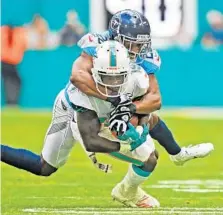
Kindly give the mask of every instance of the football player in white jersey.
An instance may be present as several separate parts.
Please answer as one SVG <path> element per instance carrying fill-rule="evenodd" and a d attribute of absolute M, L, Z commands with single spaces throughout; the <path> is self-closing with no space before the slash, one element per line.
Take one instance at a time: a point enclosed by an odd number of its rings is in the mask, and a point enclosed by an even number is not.
<path fill-rule="evenodd" d="M 102 126 L 100 120 L 108 120 L 113 107 L 110 102 L 103 100 L 84 94 L 71 84 L 68 84 L 66 88 L 59 93 L 54 104 L 52 121 L 45 138 L 43 149 L 41 155 L 34 154 L 33 152 L 23 149 L 16 149 L 5 145 L 1 145 L 1 160 L 6 163 L 13 166 L 30 172 L 37 175 L 48 176 L 55 172 L 58 168 L 64 165 L 74 144 L 75 140 L 81 142 L 85 147 L 87 151 L 94 152 L 110 153 L 112 156 L 120 158 L 131 163 L 127 173 L 123 180 L 115 186 L 112 192 L 113 198 L 128 206 L 135 207 L 158 207 L 160 204 L 155 198 L 149 195 L 139 187 L 149 176 L 155 168 L 157 160 L 154 143 L 150 137 L 147 124 L 148 120 L 147 116 L 142 118 L 137 128 L 128 123 L 126 128 L 122 127 L 122 132 L 118 133 L 117 138 L 112 135 L 111 131 L 106 125 Z M 116 41 L 106 41 L 96 49 L 97 56 L 93 60 L 93 64 L 92 73 L 99 92 L 110 98 L 115 98 L 124 95 L 130 94 L 133 99 L 143 95 L 148 89 L 148 77 L 142 68 L 134 72 L 131 71 L 129 54 L 127 50 L 123 45 Z M 104 86 L 106 90 L 102 92 L 99 87 Z"/>
<path fill-rule="evenodd" d="M 122 113 L 120 106 L 130 109 L 128 114 L 147 114 L 151 113 L 150 120 L 150 133 L 151 137 L 159 142 L 159 144 L 163 146 L 169 154 L 172 161 L 177 165 L 183 165 L 185 162 L 195 158 L 202 158 L 208 155 L 213 149 L 213 144 L 209 143 L 204 143 L 193 146 L 185 147 L 180 147 L 172 134 L 170 130 L 162 119 L 152 112 L 161 108 L 161 98 L 158 83 L 155 74 L 160 69 L 161 60 L 157 52 L 151 48 L 150 25 L 146 17 L 136 11 L 127 9 L 116 13 L 110 21 L 109 30 L 101 34 L 92 34 L 90 33 L 86 35 L 80 40 L 78 44 L 82 50 L 81 56 L 74 62 L 70 81 L 80 90 L 88 95 L 109 101 L 116 107 L 119 103 L 119 108 L 115 108 L 113 112 L 112 119 L 116 122 L 110 122 L 114 125 L 113 129 L 117 128 L 116 123 L 118 119 L 119 122 L 123 121 L 121 118 L 126 115 L 126 109 Z M 130 104 L 131 98 L 120 105 L 120 97 L 114 98 L 107 97 L 98 92 L 97 88 L 91 74 L 92 62 L 92 57 L 95 56 L 95 47 L 102 42 L 111 39 L 116 40 L 124 44 L 124 45 L 129 51 L 131 59 L 135 64 L 136 71 L 140 66 L 145 70 L 149 77 L 149 84 L 150 86 L 148 92 L 140 99 Z M 102 85 L 100 87 L 101 91 L 103 91 Z"/>
<path fill-rule="evenodd" d="M 143 117 L 140 122 L 145 124 L 137 127 L 139 134 L 131 124 L 127 124 L 128 129 L 123 126 L 126 124 L 118 124 L 121 128 L 122 132 L 118 137 L 118 139 L 113 136 L 110 129 L 106 126 L 102 127 L 100 121 L 109 120 L 110 113 L 114 108 L 110 102 L 93 97 L 85 94 L 76 89 L 70 84 L 65 90 L 65 95 L 68 103 L 78 106 L 75 117 L 75 122 L 72 123 L 72 129 L 74 136 L 78 141 L 83 143 L 88 151 L 93 152 L 108 152 L 113 156 L 131 163 L 128 171 L 125 177 L 120 183 L 116 185 L 112 191 L 113 198 L 128 206 L 135 207 L 158 207 L 159 203 L 155 198 L 149 195 L 139 187 L 149 176 L 155 168 L 157 160 L 154 144 L 148 133 L 149 131 L 147 126 L 148 120 L 147 116 Z M 130 60 L 128 52 L 124 46 L 115 41 L 107 41 L 99 45 L 96 51 L 96 56 L 93 60 L 93 66 L 92 73 L 98 92 L 110 98 L 116 98 L 122 95 L 130 94 L 133 99 L 144 95 L 148 89 L 148 77 L 143 69 L 138 70 L 133 72 L 130 66 Z M 100 91 L 100 86 L 104 86 L 105 91 Z M 131 116 L 126 114 L 127 118 Z M 122 119 L 127 121 L 129 119 Z"/>

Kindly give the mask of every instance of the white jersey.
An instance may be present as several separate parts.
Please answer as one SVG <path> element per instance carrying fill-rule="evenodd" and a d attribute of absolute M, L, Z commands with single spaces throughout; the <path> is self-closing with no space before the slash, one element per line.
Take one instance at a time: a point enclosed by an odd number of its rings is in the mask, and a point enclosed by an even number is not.
<path fill-rule="evenodd" d="M 102 118 L 107 119 L 112 109 L 112 105 L 111 103 L 85 94 L 71 84 L 69 84 L 66 89 L 67 99 L 74 105 L 91 110 L 95 111 L 100 119 Z M 141 67 L 139 67 L 139 70 L 132 72 L 128 80 L 126 93 L 130 94 L 132 97 L 132 99 L 139 97 L 143 95 L 147 92 L 149 85 L 149 77 Z"/>
<path fill-rule="evenodd" d="M 84 144 L 81 135 L 79 131 L 75 113 L 82 108 L 92 110 L 96 112 L 101 122 L 108 119 L 110 113 L 112 109 L 111 103 L 105 101 L 94 97 L 88 96 L 83 93 L 72 84 L 68 84 L 66 88 L 61 91 L 56 98 L 53 110 L 53 115 L 52 122 L 49 128 L 46 136 L 44 145 L 42 155 L 45 161 L 54 167 L 57 168 L 61 167 L 66 161 L 73 146 L 75 142 L 79 142 L 84 148 Z M 149 80 L 148 76 L 143 69 L 134 68 L 129 78 L 128 85 L 126 93 L 130 93 L 133 99 L 141 96 L 145 94 L 149 86 Z M 132 151 L 126 152 L 125 154 L 121 154 L 118 158 L 125 161 L 133 163 L 136 165 L 140 165 L 149 158 L 150 154 L 156 149 L 153 142 L 149 135 L 147 137 L 147 141 L 140 146 L 136 149 Z M 112 141 L 118 141 L 112 134 L 108 127 L 102 125 L 100 131 L 98 134 L 100 136 L 111 140 Z M 88 156 L 92 153 L 87 152 Z"/>
<path fill-rule="evenodd" d="M 92 110 L 96 112 L 101 123 L 108 119 L 110 113 L 114 107 L 112 106 L 110 102 L 105 101 L 91 96 L 88 96 L 76 88 L 71 84 L 67 88 L 65 93 L 68 98 L 70 103 L 77 106 Z M 130 76 L 128 81 L 126 93 L 132 94 L 132 99 L 142 96 L 147 92 L 149 85 L 149 77 L 140 66 L 136 72 L 134 68 Z M 143 162 L 147 160 L 151 153 L 155 150 L 155 146 L 149 134 L 146 141 L 140 146 L 136 150 L 127 152 L 125 154 L 121 154 L 121 159 L 119 156 L 119 159 L 126 161 L 131 157 L 131 162 L 137 165 L 143 165 L 139 162 Z M 97 134 L 102 137 L 103 137 L 112 141 L 120 141 L 113 136 L 110 130 L 107 126 L 101 126 L 100 132 Z M 76 114 L 74 114 L 75 123 L 71 123 L 71 128 L 75 138 L 83 145 L 83 143 L 78 127 L 76 118 Z"/>

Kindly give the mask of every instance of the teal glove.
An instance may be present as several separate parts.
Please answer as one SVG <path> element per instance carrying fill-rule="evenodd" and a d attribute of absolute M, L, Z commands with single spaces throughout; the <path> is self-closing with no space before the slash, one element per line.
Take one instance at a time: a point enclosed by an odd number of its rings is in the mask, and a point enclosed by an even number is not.
<path fill-rule="evenodd" d="M 128 129 L 123 135 L 119 136 L 118 135 L 118 139 L 122 140 L 123 141 L 129 141 L 130 143 L 130 151 L 132 151 L 136 149 L 138 147 L 143 143 L 145 142 L 149 133 L 149 129 L 148 129 L 147 125 L 143 125 L 143 131 L 141 135 L 137 132 L 135 127 L 130 123 L 128 123 Z"/>
<path fill-rule="evenodd" d="M 130 139 L 132 140 L 136 140 L 140 138 L 140 134 L 136 131 L 135 127 L 130 123 L 128 123 L 128 128 L 126 132 L 122 135 L 118 136 L 118 140 L 119 139 L 123 141 L 126 141 Z"/>

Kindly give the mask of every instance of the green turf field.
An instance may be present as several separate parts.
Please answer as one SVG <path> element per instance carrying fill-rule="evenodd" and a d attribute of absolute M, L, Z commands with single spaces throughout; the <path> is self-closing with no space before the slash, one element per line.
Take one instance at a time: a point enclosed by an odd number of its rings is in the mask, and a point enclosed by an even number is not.
<path fill-rule="evenodd" d="M 128 165 L 124 163 L 105 156 L 100 157 L 105 161 L 113 164 L 113 174 L 105 174 L 97 170 L 91 163 L 85 155 L 79 145 L 75 146 L 67 163 L 53 175 L 47 178 L 35 176 L 23 171 L 18 170 L 12 167 L 2 164 L 2 214 L 14 215 L 55 214 L 93 214 L 97 215 L 106 214 L 174 214 L 223 214 L 223 120 L 198 120 L 168 117 L 166 121 L 175 134 L 176 138 L 181 142 L 181 145 L 185 145 L 207 141 L 213 142 L 215 146 L 215 151 L 207 158 L 194 160 L 187 163 L 182 167 L 178 167 L 171 163 L 167 154 L 163 149 L 156 144 L 160 155 L 159 163 L 155 171 L 148 181 L 142 187 L 161 202 L 161 208 L 152 210 L 139 210 L 126 208 L 114 201 L 110 197 L 110 192 L 114 185 L 122 179 L 127 169 Z M 16 147 L 27 148 L 37 153 L 41 152 L 45 132 L 51 119 L 51 113 L 38 113 L 24 112 L 12 110 L 4 110 L 2 113 L 2 143 Z"/>

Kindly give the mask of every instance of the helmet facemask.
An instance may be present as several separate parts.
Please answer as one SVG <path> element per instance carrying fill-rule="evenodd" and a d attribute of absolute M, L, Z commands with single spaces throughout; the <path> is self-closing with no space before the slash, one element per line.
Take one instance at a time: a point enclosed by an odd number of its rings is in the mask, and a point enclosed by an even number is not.
<path fill-rule="evenodd" d="M 130 66 L 130 60 L 128 52 L 124 45 L 116 41 L 105 41 L 97 47 L 96 52 L 97 56 L 93 58 L 93 63 L 92 74 L 98 91 L 103 95 L 109 97 L 117 97 L 126 92 L 128 80 L 131 73 Z"/>
<path fill-rule="evenodd" d="M 150 35 L 151 31 L 149 22 L 145 16 L 137 11 L 136 10 L 126 9 L 127 10 L 122 10 L 113 15 L 109 23 L 109 30 L 114 39 L 124 45 L 128 51 L 131 58 L 131 62 L 134 63 L 139 63 L 143 61 L 146 57 L 148 52 L 151 52 L 151 39 Z"/>
<path fill-rule="evenodd" d="M 138 35 L 138 39 L 137 39 L 120 34 L 115 38 L 115 39 L 124 45 L 127 50 L 128 50 L 131 62 L 134 63 L 138 63 L 145 59 L 149 51 L 150 53 L 151 51 L 151 40 L 150 35 Z"/>
<path fill-rule="evenodd" d="M 92 68 L 92 72 L 94 80 L 95 81 L 97 90 L 103 95 L 107 97 L 117 97 L 126 92 L 127 85 L 128 81 L 129 73 L 130 75 L 130 70 L 126 71 L 117 72 L 116 70 L 102 71 L 98 69 L 94 68 Z"/>

